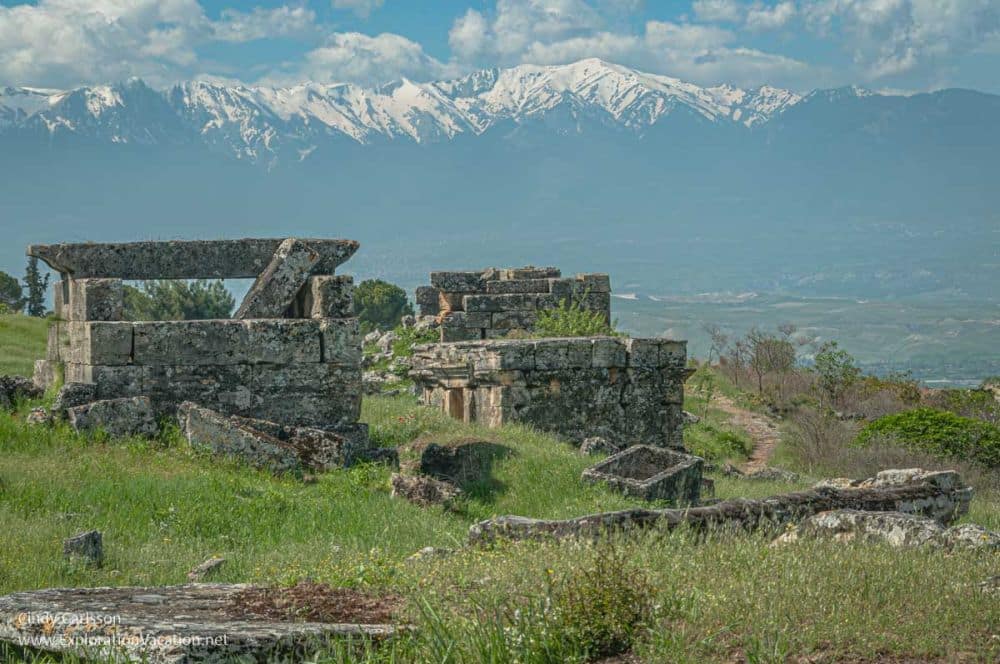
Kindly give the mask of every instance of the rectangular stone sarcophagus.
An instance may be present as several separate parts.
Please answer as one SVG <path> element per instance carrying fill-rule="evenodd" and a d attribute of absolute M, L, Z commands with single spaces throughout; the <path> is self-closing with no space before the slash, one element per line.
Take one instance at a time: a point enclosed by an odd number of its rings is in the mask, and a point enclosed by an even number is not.
<path fill-rule="evenodd" d="M 420 316 L 437 316 L 441 324 L 441 342 L 504 338 L 513 330 L 531 330 L 538 320 L 539 312 L 558 308 L 565 302 L 585 310 L 599 313 L 609 323 L 611 290 L 609 275 L 603 273 L 579 274 L 570 278 L 563 278 L 559 269 L 551 267 L 500 268 L 471 271 L 440 271 L 431 273 L 431 285 L 416 289 L 416 299 Z"/>
<path fill-rule="evenodd" d="M 64 278 L 55 285 L 55 321 L 50 330 L 47 358 L 36 365 L 36 383 L 52 382 L 61 366 L 64 382 L 94 384 L 98 400 L 147 396 L 158 414 L 170 414 L 185 400 L 222 412 L 295 426 L 346 428 L 355 427 L 361 411 L 361 343 L 358 322 L 353 313 L 353 281 L 333 271 L 356 251 L 358 243 L 347 240 L 302 240 L 291 238 L 182 242 L 155 242 L 33 246 L 27 251 L 61 272 Z M 184 278 L 242 278 L 250 276 L 257 278 L 233 320 L 124 321 L 123 279 Z"/>
<path fill-rule="evenodd" d="M 560 434 L 576 442 L 592 436 L 602 436 L 620 447 L 641 444 L 672 448 L 683 448 L 683 385 L 690 372 L 686 367 L 686 342 L 661 339 L 633 339 L 613 337 L 584 337 L 453 342 L 416 346 L 410 374 L 422 390 L 423 401 L 467 422 L 477 422 L 493 427 L 517 421 Z"/>

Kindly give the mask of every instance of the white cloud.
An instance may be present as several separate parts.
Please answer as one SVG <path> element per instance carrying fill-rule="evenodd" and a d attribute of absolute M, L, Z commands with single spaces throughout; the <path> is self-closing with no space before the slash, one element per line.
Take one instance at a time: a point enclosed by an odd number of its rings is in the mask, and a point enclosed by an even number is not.
<path fill-rule="evenodd" d="M 294 73 L 294 78 L 328 83 L 349 81 L 367 85 L 375 85 L 404 77 L 416 80 L 426 80 L 448 77 L 456 72 L 453 68 L 426 54 L 421 45 L 397 34 L 385 33 L 374 36 L 353 32 L 349 33 L 335 33 L 329 36 L 325 44 L 307 53 L 304 65 Z"/>
<path fill-rule="evenodd" d="M 817 35 L 839 41 L 851 51 L 856 63 L 868 77 L 875 79 L 913 72 L 924 67 L 933 68 L 948 58 L 976 51 L 1000 36 L 1000 4 L 995 0 L 810 0 L 802 6 L 808 27 Z"/>
<path fill-rule="evenodd" d="M 219 20 L 210 20 L 197 0 L 39 0 L 38 4 L 0 7 L 0 78 L 4 83 L 61 87 L 87 83 L 105 83 L 140 76 L 155 84 L 162 84 L 199 73 L 197 47 L 215 41 L 239 42 L 278 36 L 301 36 L 311 29 L 316 17 L 311 11 L 300 7 L 257 8 L 247 13 L 234 10 L 224 10 Z"/>
<path fill-rule="evenodd" d="M 797 15 L 797 9 L 795 3 L 791 0 L 785 0 L 772 6 L 768 6 L 760 3 L 755 3 L 748 8 L 744 25 L 752 31 L 763 31 L 776 30 L 784 27 Z"/>
<path fill-rule="evenodd" d="M 743 5 L 736 0 L 695 0 L 692 4 L 692 8 L 698 20 L 708 22 L 723 22 L 736 23 L 742 20 L 744 11 Z"/>
<path fill-rule="evenodd" d="M 332 6 L 337 9 L 349 10 L 354 12 L 357 15 L 363 18 L 367 18 L 372 12 L 384 5 L 384 0 L 332 0 Z"/>

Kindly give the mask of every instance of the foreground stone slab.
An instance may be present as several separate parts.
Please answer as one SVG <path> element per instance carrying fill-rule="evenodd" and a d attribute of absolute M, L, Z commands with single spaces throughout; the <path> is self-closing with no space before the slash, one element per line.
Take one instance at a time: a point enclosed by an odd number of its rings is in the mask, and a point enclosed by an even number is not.
<path fill-rule="evenodd" d="M 394 636 L 399 628 L 388 624 L 357 624 L 285 621 L 247 615 L 241 597 L 254 587 L 240 584 L 190 584 L 181 586 L 151 587 L 54 589 L 17 593 L 0 598 L 0 641 L 39 651 L 70 654 L 80 658 L 159 664 L 236 661 L 244 662 L 301 661 L 308 653 L 332 642 L 349 638 L 379 641 Z"/>
<path fill-rule="evenodd" d="M 95 277 L 134 280 L 165 279 L 256 278 L 265 270 L 284 238 L 259 239 L 259 238 L 233 240 L 63 244 L 29 246 L 26 254 L 43 260 L 53 269 L 77 279 Z M 336 267 L 348 260 L 359 248 L 357 241 L 340 239 L 302 239 L 321 256 L 313 270 L 313 274 L 333 274 Z"/>
<path fill-rule="evenodd" d="M 947 525 L 967 512 L 972 492 L 954 471 L 931 472 L 919 471 L 907 475 L 908 480 L 874 486 L 839 488 L 827 486 L 760 499 L 730 499 L 710 506 L 658 510 L 636 509 L 595 514 L 568 520 L 542 520 L 516 516 L 505 516 L 481 522 L 471 527 L 468 538 L 471 543 L 484 543 L 500 539 L 516 540 L 545 538 L 596 537 L 609 531 L 652 528 L 673 529 L 684 525 L 700 531 L 717 528 L 747 530 L 778 530 L 787 524 L 800 522 L 818 513 L 846 509 L 868 512 L 899 512 L 929 517 Z M 883 471 L 890 476 L 901 471 Z"/>
<path fill-rule="evenodd" d="M 66 412 L 69 423 L 77 432 L 88 432 L 100 429 L 113 436 L 141 436 L 152 437 L 156 435 L 158 430 L 151 402 L 147 396 L 96 401 L 85 405 L 68 408 Z"/>
<path fill-rule="evenodd" d="M 270 318 L 280 318 L 291 305 L 299 292 L 306 283 L 312 270 L 320 259 L 320 255 L 307 244 L 294 238 L 289 238 L 280 244 L 272 259 L 266 268 L 257 278 L 233 317 L 237 319 Z"/>
<path fill-rule="evenodd" d="M 676 451 L 644 445 L 636 445 L 614 455 L 583 471 L 582 480 L 589 483 L 604 483 L 610 488 L 626 495 L 649 500 L 666 500 L 679 505 L 696 505 L 700 499 L 703 459 Z"/>
<path fill-rule="evenodd" d="M 993 550 L 1000 550 L 1000 535 L 973 524 L 965 524 L 946 528 L 933 519 L 899 512 L 866 512 L 844 509 L 820 513 L 810 517 L 775 540 L 774 545 L 792 543 L 804 539 L 829 539 L 840 542 L 879 543 L 899 548 L 925 547 L 944 548 L 971 548 Z"/>

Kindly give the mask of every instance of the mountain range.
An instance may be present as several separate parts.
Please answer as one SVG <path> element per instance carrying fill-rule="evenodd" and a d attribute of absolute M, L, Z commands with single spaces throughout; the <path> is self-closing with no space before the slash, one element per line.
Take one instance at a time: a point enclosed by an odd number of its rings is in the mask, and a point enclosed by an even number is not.
<path fill-rule="evenodd" d="M 616 291 L 637 299 L 616 301 L 619 312 L 645 333 L 673 327 L 662 298 L 755 292 L 770 303 L 753 314 L 762 323 L 793 319 L 801 298 L 919 302 L 920 319 L 940 321 L 947 334 L 923 328 L 901 307 L 899 325 L 943 358 L 974 311 L 985 311 L 976 338 L 994 335 L 1000 310 L 1000 197 L 1000 96 L 955 89 L 908 95 L 882 94 L 854 86 L 801 93 L 770 87 L 702 86 L 593 59 L 563 65 L 487 69 L 456 80 L 420 83 L 402 80 L 376 88 L 308 83 L 280 88 L 192 81 L 159 91 L 138 80 L 66 90 L 0 87 L 0 269 L 19 273 L 28 243 L 70 241 L 289 235 L 351 237 L 363 247 L 346 267 L 359 277 L 378 276 L 412 287 L 424 282 L 430 270 L 530 263 L 611 273 Z M 978 341 L 965 356 L 977 357 Z M 961 315 L 949 307 L 964 302 Z"/>

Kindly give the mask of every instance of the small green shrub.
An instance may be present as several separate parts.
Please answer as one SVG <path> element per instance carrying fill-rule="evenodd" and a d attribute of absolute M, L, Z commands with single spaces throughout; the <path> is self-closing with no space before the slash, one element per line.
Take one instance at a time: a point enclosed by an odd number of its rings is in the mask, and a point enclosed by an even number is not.
<path fill-rule="evenodd" d="M 591 557 L 552 584 L 551 591 L 552 608 L 555 620 L 565 637 L 574 642 L 589 660 L 617 655 L 629 650 L 640 633 L 651 625 L 654 617 L 654 589 L 646 573 L 630 561 L 621 547 L 605 542 L 596 546 Z"/>
<path fill-rule="evenodd" d="M 603 335 L 608 336 L 615 336 L 619 335 L 601 312 L 584 309 L 579 299 L 564 299 L 557 308 L 539 310 L 537 322 L 534 327 L 534 337 L 574 337 Z"/>
<path fill-rule="evenodd" d="M 375 329 L 390 330 L 399 325 L 401 317 L 405 315 L 412 315 L 414 311 L 405 291 L 397 285 L 378 279 L 362 281 L 356 288 L 354 294 L 354 310 L 358 317 L 362 332 L 366 333 Z"/>
<path fill-rule="evenodd" d="M 912 410 L 882 417 L 866 425 L 857 436 L 856 443 L 863 446 L 885 439 L 894 439 L 903 445 L 939 456 L 973 461 L 988 467 L 1000 467 L 1000 428 L 981 421 L 960 416 L 950 412 L 926 408 Z"/>

